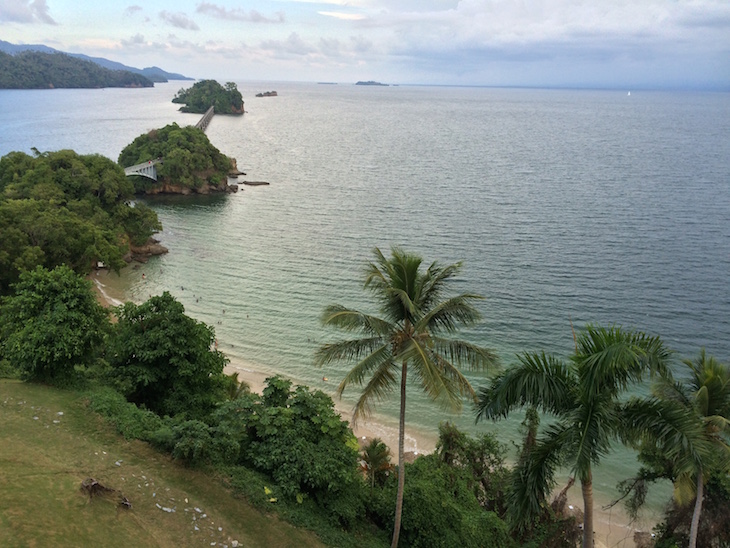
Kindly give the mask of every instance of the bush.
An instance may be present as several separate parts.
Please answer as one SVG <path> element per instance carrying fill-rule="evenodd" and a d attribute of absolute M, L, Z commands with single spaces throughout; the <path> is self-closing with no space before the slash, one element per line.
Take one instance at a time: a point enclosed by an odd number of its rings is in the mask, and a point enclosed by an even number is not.
<path fill-rule="evenodd" d="M 166 422 L 153 412 L 138 408 L 135 404 L 127 402 L 123 395 L 111 388 L 106 387 L 87 394 L 91 409 L 105 417 L 114 425 L 118 432 L 127 439 L 138 439 L 146 441 L 152 440 L 156 432 L 165 430 Z"/>

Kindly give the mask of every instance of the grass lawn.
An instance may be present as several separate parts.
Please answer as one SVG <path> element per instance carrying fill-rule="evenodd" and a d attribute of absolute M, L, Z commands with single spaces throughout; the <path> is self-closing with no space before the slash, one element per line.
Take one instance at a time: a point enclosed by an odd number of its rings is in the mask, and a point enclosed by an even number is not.
<path fill-rule="evenodd" d="M 234 498 L 222 483 L 201 472 L 184 468 L 141 442 L 124 440 L 96 414 L 86 408 L 83 399 L 75 393 L 42 386 L 0 379 L 0 546 L 62 546 L 151 547 L 208 546 L 289 547 L 322 546 L 314 534 L 294 527 L 272 516 L 262 514 L 242 500 Z M 82 481 L 90 477 L 116 491 L 91 499 L 79 489 Z M 132 509 L 123 509 L 118 503 L 122 494 L 132 503 Z"/>

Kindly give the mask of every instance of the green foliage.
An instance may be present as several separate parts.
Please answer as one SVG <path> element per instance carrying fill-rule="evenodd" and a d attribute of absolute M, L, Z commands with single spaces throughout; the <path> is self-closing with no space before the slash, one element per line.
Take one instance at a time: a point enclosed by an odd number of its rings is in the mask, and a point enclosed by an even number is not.
<path fill-rule="evenodd" d="M 222 404 L 214 415 L 214 423 L 220 432 L 237 440 L 241 449 L 240 461 L 253 465 L 256 469 L 270 474 L 285 497 L 294 498 L 298 495 L 312 498 L 323 503 L 328 502 L 357 483 L 357 451 L 352 446 L 353 435 L 346 422 L 341 420 L 330 397 L 318 390 L 311 391 L 299 385 L 292 391 L 290 381 L 277 376 L 268 379 L 262 396 L 247 394 L 235 400 Z"/>
<path fill-rule="evenodd" d="M 123 259 L 128 250 L 128 239 L 140 243 L 161 229 L 155 213 L 140 204 L 133 208 L 128 202 L 133 196 L 133 186 L 118 166 L 105 157 L 98 155 L 79 155 L 69 149 L 41 154 L 33 157 L 21 152 L 11 152 L 0 159 L 0 247 L 0 294 L 8 294 L 10 284 L 16 282 L 21 272 L 41 266 L 51 269 L 64 263 L 79 274 L 87 274 L 98 260 L 117 271 L 126 264 Z"/>
<path fill-rule="evenodd" d="M 666 374 L 669 352 L 658 337 L 651 337 L 639 332 L 627 332 L 618 327 L 603 328 L 589 325 L 575 338 L 575 351 L 567 362 L 543 353 L 526 353 L 518 356 L 519 363 L 499 375 L 479 391 L 476 418 L 498 419 L 521 407 L 534 407 L 557 418 L 521 455 L 508 492 L 507 507 L 508 522 L 520 534 L 526 533 L 545 512 L 549 494 L 554 486 L 554 472 L 559 465 L 568 464 L 584 489 L 592 491 L 592 467 L 610 452 L 611 445 L 630 425 L 622 413 L 622 398 L 629 386 L 654 373 Z M 587 532 L 592 530 L 593 508 L 590 499 L 585 499 L 584 511 L 585 531 L 584 547 L 592 545 L 592 537 Z"/>
<path fill-rule="evenodd" d="M 68 267 L 60 266 L 50 271 L 38 266 L 34 271 L 22 273 L 13 295 L 3 298 L 0 310 L 0 354 L 20 370 L 22 378 L 29 381 L 56 384 L 65 384 L 73 381 L 76 375 L 74 366 L 87 366 L 91 364 L 109 327 L 107 311 L 99 305 L 91 288 L 91 283 L 81 278 Z"/>
<path fill-rule="evenodd" d="M 87 394 L 90 408 L 106 418 L 113 424 L 119 433 L 127 439 L 138 439 L 146 441 L 153 440 L 158 433 L 164 431 L 166 427 L 165 421 L 156 414 L 148 410 L 138 408 L 135 404 L 128 402 L 123 395 L 110 387 L 102 387 Z"/>
<path fill-rule="evenodd" d="M 198 113 L 203 114 L 213 105 L 216 114 L 243 114 L 243 99 L 235 83 L 229 82 L 222 86 L 214 80 L 201 80 L 188 89 L 180 89 L 171 102 L 185 105 L 179 109 L 184 112 Z"/>
<path fill-rule="evenodd" d="M 382 486 L 392 472 L 394 468 L 390 461 L 390 450 L 387 445 L 378 438 L 374 438 L 362 450 L 361 455 L 362 469 L 365 474 L 372 489 L 377 485 Z"/>
<path fill-rule="evenodd" d="M 172 430 L 172 456 L 176 459 L 180 460 L 191 466 L 195 466 L 209 462 L 230 462 L 239 453 L 239 444 L 229 436 L 216 436 L 215 431 L 202 421 L 190 420 L 176 426 Z"/>
<path fill-rule="evenodd" d="M 153 82 L 145 76 L 127 71 L 112 70 L 104 68 L 93 62 L 80 59 L 61 53 L 46 53 L 34 51 L 25 51 L 12 56 L 0 51 L 0 88 L 5 89 L 81 88 L 124 87 L 153 87 Z"/>
<path fill-rule="evenodd" d="M 447 465 L 464 471 L 477 499 L 485 509 L 496 511 L 501 516 L 504 512 L 504 493 L 507 488 L 509 471 L 505 464 L 506 446 L 498 442 L 492 434 L 486 434 L 473 438 L 458 430 L 455 425 L 446 422 L 439 425 L 439 440 L 436 447 L 436 452 L 442 462 Z"/>
<path fill-rule="evenodd" d="M 513 546 L 505 523 L 492 512 L 486 511 L 481 507 L 471 486 L 473 482 L 468 471 L 450 466 L 441 461 L 437 454 L 417 458 L 413 464 L 405 464 L 407 480 L 405 486 L 400 539 L 405 546 L 416 547 L 437 547 L 450 548 L 455 546 L 464 547 L 508 547 Z M 394 519 L 392 509 L 397 489 L 397 482 L 394 476 L 389 480 L 381 494 L 376 490 L 370 506 L 375 521 L 386 529 L 392 528 Z"/>
<path fill-rule="evenodd" d="M 227 183 L 227 175 L 231 168 L 231 160 L 212 145 L 203 131 L 193 126 L 181 127 L 174 123 L 139 136 L 121 152 L 118 161 L 121 166 L 126 167 L 161 158 L 163 162 L 156 164 L 158 182 L 142 177 L 134 177 L 135 192 L 144 193 L 165 184 L 179 185 L 186 188 L 196 189 L 206 184 L 217 186 Z"/>
<path fill-rule="evenodd" d="M 159 414 L 196 419 L 204 417 L 224 398 L 225 380 L 223 369 L 227 360 L 222 353 L 211 348 L 215 337 L 212 328 L 184 314 L 184 306 L 166 291 L 162 296 L 154 296 L 141 305 L 128 302 L 117 309 L 118 320 L 110 343 L 108 361 L 113 370 L 113 376 L 122 393 L 132 402 L 142 405 Z"/>

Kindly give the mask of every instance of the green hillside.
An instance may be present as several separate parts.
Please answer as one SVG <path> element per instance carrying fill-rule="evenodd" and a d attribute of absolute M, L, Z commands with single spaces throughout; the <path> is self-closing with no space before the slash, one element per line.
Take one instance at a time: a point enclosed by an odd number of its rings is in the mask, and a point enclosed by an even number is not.
<path fill-rule="evenodd" d="M 3 503 L 0 507 L 0 546 L 137 546 L 154 547 L 232 545 L 251 547 L 281 547 L 322 546 L 313 535 L 260 512 L 232 494 L 222 483 L 201 472 L 184 467 L 140 441 L 127 441 L 117 434 L 97 415 L 88 409 L 84 398 L 76 393 L 38 385 L 3 379 L 0 383 L 0 490 L 3 494 Z M 114 491 L 91 498 L 79 489 L 85 478 L 93 478 Z M 133 506 L 128 510 L 118 504 L 123 495 Z"/>

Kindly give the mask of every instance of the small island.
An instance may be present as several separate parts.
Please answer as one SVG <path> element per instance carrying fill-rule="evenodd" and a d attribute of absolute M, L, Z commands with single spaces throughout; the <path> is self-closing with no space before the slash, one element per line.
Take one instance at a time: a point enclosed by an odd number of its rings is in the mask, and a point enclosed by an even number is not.
<path fill-rule="evenodd" d="M 372 81 L 359 81 L 354 85 L 371 86 L 383 86 L 387 87 L 390 85 L 375 81 L 370 80 Z"/>
<path fill-rule="evenodd" d="M 278 96 L 278 93 L 275 91 L 267 91 L 265 92 L 256 94 L 255 97 L 274 97 Z"/>
<path fill-rule="evenodd" d="M 207 194 L 215 192 L 236 192 L 239 186 L 227 184 L 229 173 L 239 173 L 235 160 L 223 154 L 212 144 L 202 130 L 193 126 L 182 127 L 174 123 L 161 128 L 152 130 L 139 136 L 120 153 L 118 163 L 123 167 L 146 163 L 155 164 L 157 180 L 141 176 L 132 176 L 135 194 Z"/>
<path fill-rule="evenodd" d="M 242 96 L 235 83 L 229 82 L 223 86 L 214 80 L 201 80 L 188 89 L 180 89 L 171 102 L 184 105 L 179 110 L 183 112 L 203 114 L 213 105 L 216 114 L 223 114 L 242 115 L 244 111 L 244 103 Z"/>

